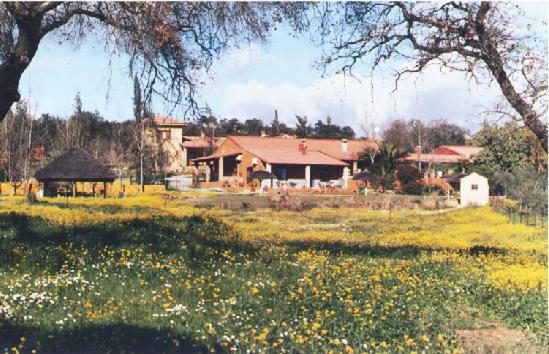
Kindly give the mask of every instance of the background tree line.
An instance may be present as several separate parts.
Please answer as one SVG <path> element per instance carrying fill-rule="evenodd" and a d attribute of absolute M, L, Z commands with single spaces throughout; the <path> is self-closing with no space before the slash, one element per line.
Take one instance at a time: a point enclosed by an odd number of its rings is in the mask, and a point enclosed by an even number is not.
<path fill-rule="evenodd" d="M 78 93 L 75 98 L 74 110 L 70 117 L 66 119 L 46 113 L 36 117 L 30 112 L 27 103 L 23 100 L 17 103 L 14 111 L 9 111 L 4 121 L 0 123 L 0 180 L 17 183 L 32 177 L 34 171 L 55 158 L 71 147 L 77 147 L 86 150 L 94 157 L 104 161 L 116 169 L 132 167 L 135 162 L 135 145 L 132 134 L 132 126 L 136 123 L 130 120 L 122 122 L 114 122 L 105 120 L 97 111 L 87 111 L 82 108 L 82 101 Z"/>
<path fill-rule="evenodd" d="M 427 122 L 417 119 L 403 120 L 405 119 L 395 119 L 389 123 L 382 135 L 384 142 L 405 152 L 412 152 L 417 146 L 421 146 L 421 152 L 428 153 L 442 145 L 465 145 L 468 139 L 470 133 L 467 129 L 451 123 L 444 119 L 435 120 Z"/>
<path fill-rule="evenodd" d="M 303 116 L 295 115 L 295 127 L 287 124 L 279 119 L 276 109 L 271 123 L 264 123 L 263 120 L 256 118 L 247 119 L 243 122 L 236 118 L 226 118 L 218 119 L 213 116 L 203 116 L 193 122 L 189 122 L 184 131 L 184 135 L 200 135 L 202 132 L 209 136 L 213 135 L 222 137 L 232 135 L 261 136 L 259 135 L 275 136 L 287 134 L 288 135 L 294 135 L 301 138 L 352 139 L 356 137 L 355 131 L 349 126 L 340 126 L 333 123 L 331 117 L 327 116 L 324 121 L 319 119 L 314 125 L 309 123 L 307 116 Z"/>

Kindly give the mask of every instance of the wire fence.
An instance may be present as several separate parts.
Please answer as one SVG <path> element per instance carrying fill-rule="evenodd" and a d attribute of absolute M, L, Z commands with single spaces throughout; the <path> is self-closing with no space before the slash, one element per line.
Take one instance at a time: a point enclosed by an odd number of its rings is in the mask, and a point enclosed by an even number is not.
<path fill-rule="evenodd" d="M 541 227 L 542 228 L 547 226 L 548 219 L 548 215 L 546 210 L 511 210 L 503 208 L 494 208 L 499 212 L 506 215 L 511 223 L 516 224 L 523 224 L 527 226 Z"/>

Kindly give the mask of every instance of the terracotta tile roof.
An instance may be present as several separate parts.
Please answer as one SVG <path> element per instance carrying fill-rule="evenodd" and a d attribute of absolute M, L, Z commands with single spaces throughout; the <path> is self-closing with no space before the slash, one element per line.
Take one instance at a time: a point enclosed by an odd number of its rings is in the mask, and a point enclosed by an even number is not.
<path fill-rule="evenodd" d="M 199 136 L 183 136 L 183 142 L 181 145 L 186 148 L 206 148 L 210 147 L 210 139 L 205 137 Z M 225 139 L 226 138 L 216 138 L 214 143 L 214 147 L 218 147 Z"/>
<path fill-rule="evenodd" d="M 438 147 L 431 153 L 423 153 L 419 154 L 417 150 L 403 158 L 404 160 L 409 161 L 432 163 L 456 163 L 461 161 L 467 162 L 471 162 L 472 158 L 480 152 L 482 148 L 474 146 L 461 146 L 443 145 Z"/>
<path fill-rule="evenodd" d="M 309 150 L 304 154 L 303 154 L 296 149 L 296 151 L 282 150 L 275 151 L 269 150 L 256 150 L 252 153 L 265 161 L 272 164 L 287 164 L 310 165 L 320 165 L 343 166 L 347 166 L 347 163 L 332 157 L 319 151 Z"/>
<path fill-rule="evenodd" d="M 227 138 L 232 140 L 243 149 L 248 151 L 259 158 L 269 163 L 280 164 L 298 164 L 343 166 L 347 165 L 343 160 L 351 161 L 356 160 L 362 151 L 368 146 L 372 146 L 373 142 L 369 141 L 351 140 L 347 141 L 347 151 L 343 149 L 344 144 L 341 140 L 333 139 L 306 139 L 306 143 L 308 147 L 305 154 L 300 152 L 299 147 L 301 139 L 288 137 L 268 137 L 246 136 L 231 136 Z"/>
<path fill-rule="evenodd" d="M 157 115 L 153 117 L 153 120 L 154 124 L 161 126 L 185 126 L 186 124 L 185 122 L 177 119 Z"/>
<path fill-rule="evenodd" d="M 468 159 L 470 159 L 473 155 L 477 155 L 482 149 L 481 147 L 473 146 L 461 146 L 443 145 L 436 149 L 435 149 L 434 153 L 436 153 L 438 149 L 439 150 L 443 151 L 445 149 L 450 150 L 458 154 L 463 156 Z"/>
<path fill-rule="evenodd" d="M 318 150 L 335 158 L 350 161 L 356 161 L 366 148 L 370 148 L 377 149 L 378 146 L 376 142 L 371 140 L 347 140 L 347 151 L 342 150 L 342 140 L 336 139 L 306 139 L 310 149 Z"/>

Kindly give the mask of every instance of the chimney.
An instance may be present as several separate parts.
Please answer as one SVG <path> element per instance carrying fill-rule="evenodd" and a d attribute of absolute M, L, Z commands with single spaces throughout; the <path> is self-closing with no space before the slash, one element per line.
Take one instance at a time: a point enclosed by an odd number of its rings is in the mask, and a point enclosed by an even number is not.
<path fill-rule="evenodd" d="M 346 139 L 342 139 L 341 142 L 341 149 L 343 152 L 347 152 L 348 150 L 348 140 Z"/>
<path fill-rule="evenodd" d="M 302 154 L 306 154 L 306 151 L 308 147 L 306 141 L 306 139 L 301 139 L 298 148 L 300 153 L 301 152 Z"/>

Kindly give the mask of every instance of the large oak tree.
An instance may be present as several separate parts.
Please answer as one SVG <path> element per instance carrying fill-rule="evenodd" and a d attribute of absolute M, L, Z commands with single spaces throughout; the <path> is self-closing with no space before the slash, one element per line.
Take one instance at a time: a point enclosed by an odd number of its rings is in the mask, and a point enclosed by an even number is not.
<path fill-rule="evenodd" d="M 548 145 L 546 116 L 547 112 L 547 46 L 546 33 L 535 32 L 536 22 L 528 20 L 517 4 L 501 2 L 432 2 L 351 2 L 340 4 L 327 4 L 320 13 L 322 41 L 333 49 L 323 58 L 322 63 L 326 68 L 335 65 L 344 72 L 350 72 L 360 62 L 366 61 L 375 68 L 380 64 L 390 62 L 397 68 L 396 79 L 407 73 L 422 73 L 428 67 L 434 65 L 467 73 L 472 79 L 480 81 L 484 79 L 496 82 L 506 100 L 508 109 L 500 112 L 517 118 L 536 135 L 546 150 Z M 455 109 L 459 109 L 460 102 L 456 102 Z M 540 25 L 546 31 L 546 23 Z"/>
<path fill-rule="evenodd" d="M 128 55 L 131 76 L 137 75 L 145 84 L 146 100 L 155 93 L 173 104 L 184 103 L 191 109 L 196 109 L 196 87 L 200 77 L 210 66 L 214 58 L 224 50 L 243 41 L 263 40 L 270 29 L 286 18 L 293 18 L 305 5 L 297 3 L 195 2 L 0 2 L 0 122 L 14 103 L 20 101 L 19 84 L 22 75 L 35 56 L 41 43 L 47 35 L 57 36 L 61 43 L 75 46 L 83 40 L 101 40 L 110 53 L 124 53 Z M 301 25 L 294 21 L 296 28 Z"/>

